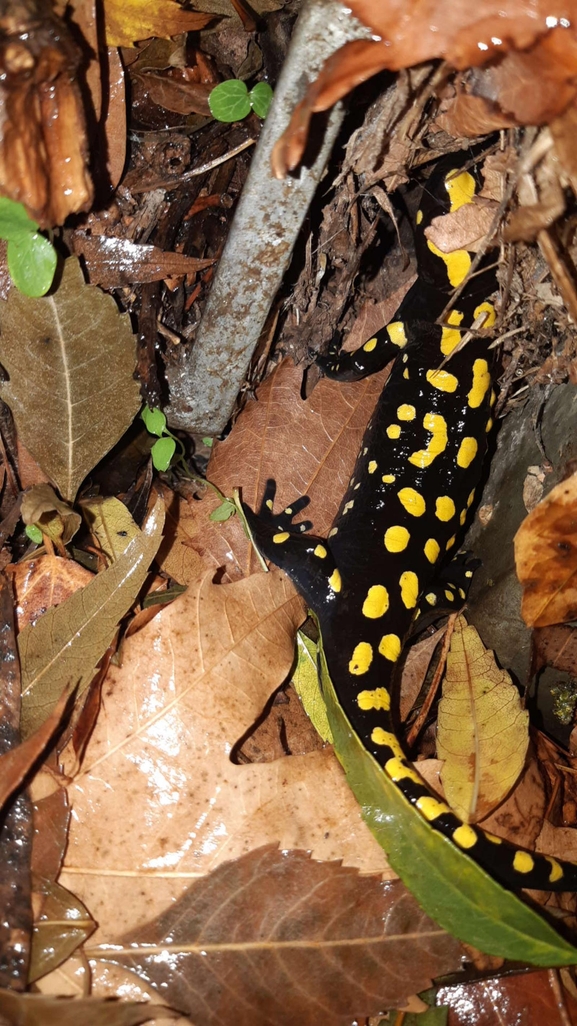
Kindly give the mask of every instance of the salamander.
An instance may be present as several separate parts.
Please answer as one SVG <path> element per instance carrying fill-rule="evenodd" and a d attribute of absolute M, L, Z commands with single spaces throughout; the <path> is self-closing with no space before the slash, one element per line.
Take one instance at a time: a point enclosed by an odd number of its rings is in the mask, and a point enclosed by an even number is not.
<path fill-rule="evenodd" d="M 454 160 L 441 162 L 426 184 L 417 216 L 416 246 L 420 275 L 402 303 L 395 319 L 353 353 L 331 351 L 320 361 L 326 374 L 350 381 L 366 376 L 395 358 L 393 368 L 366 431 L 348 488 L 327 539 L 310 534 L 310 523 L 293 524 L 308 500 L 303 496 L 280 514 L 273 513 L 274 483 L 269 481 L 259 516 L 244 506 L 253 538 L 261 552 L 289 575 L 318 618 L 329 671 L 338 699 L 363 744 L 410 803 L 435 828 L 506 886 L 554 890 L 577 889 L 577 865 L 519 849 L 475 825 L 465 824 L 426 785 L 404 752 L 395 727 L 395 682 L 405 644 L 422 610 L 437 603 L 440 593 L 447 606 L 462 604 L 471 570 L 462 558 L 450 562 L 476 496 L 493 421 L 495 357 L 485 334 L 476 332 L 460 347 L 464 330 L 484 314 L 484 328 L 493 326 L 497 315 L 489 298 L 497 285 L 490 266 L 468 279 L 473 255 L 464 249 L 445 256 L 425 237 L 424 230 L 434 216 L 472 202 L 480 181 L 477 169 L 458 169 Z M 444 324 L 436 323 L 454 289 L 465 284 Z"/>

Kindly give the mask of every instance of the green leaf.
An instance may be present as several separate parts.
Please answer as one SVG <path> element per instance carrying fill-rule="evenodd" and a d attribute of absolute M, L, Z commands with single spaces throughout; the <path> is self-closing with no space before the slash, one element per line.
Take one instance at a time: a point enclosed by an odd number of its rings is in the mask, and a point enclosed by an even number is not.
<path fill-rule="evenodd" d="M 141 417 L 149 433 L 156 436 L 161 437 L 166 427 L 166 418 L 164 414 L 160 409 L 152 408 L 145 406 L 141 413 Z"/>
<path fill-rule="evenodd" d="M 21 728 L 24 739 L 49 717 L 61 694 L 76 684 L 78 697 L 91 683 L 95 668 L 114 638 L 118 623 L 131 607 L 147 576 L 148 568 L 160 545 L 164 520 L 164 505 L 158 500 L 137 536 L 129 542 L 123 555 L 110 567 L 59 605 L 50 609 L 39 618 L 34 625 L 25 627 L 19 634 L 18 643 L 22 677 L 22 709 Z"/>
<path fill-rule="evenodd" d="M 213 446 L 214 439 L 211 437 L 206 437 L 202 439 L 202 443 L 209 448 Z"/>
<path fill-rule="evenodd" d="M 37 544 L 42 544 L 43 537 L 42 532 L 35 524 L 31 524 L 26 526 L 25 531 L 26 536 L 33 542 Z"/>
<path fill-rule="evenodd" d="M 266 118 L 273 98 L 273 91 L 271 87 L 268 83 L 263 81 L 256 84 L 251 90 L 249 94 L 249 100 L 255 114 L 262 119 Z"/>
<path fill-rule="evenodd" d="M 210 513 L 209 520 L 217 522 L 224 522 L 231 518 L 236 512 L 236 507 L 233 501 L 226 499 L 215 509 Z"/>
<path fill-rule="evenodd" d="M 56 251 L 48 239 L 38 233 L 23 232 L 12 235 L 8 242 L 7 253 L 7 264 L 10 275 L 16 287 L 25 295 L 31 297 L 40 297 L 45 295 L 51 287 L 54 277 L 57 261 Z"/>
<path fill-rule="evenodd" d="M 54 881 L 35 875 L 33 879 L 33 888 L 35 901 L 40 910 L 34 925 L 28 979 L 28 985 L 50 972 L 67 959 L 96 929 L 96 924 L 91 918 L 86 908 L 76 896 Z"/>
<path fill-rule="evenodd" d="M 335 693 L 321 647 L 321 679 L 337 755 L 344 768 L 349 783 L 363 811 L 363 818 L 386 853 L 391 866 L 414 895 L 426 913 L 450 933 L 486 953 L 543 966 L 573 965 L 577 960 L 577 950 L 556 933 L 540 916 L 493 880 L 488 874 L 427 823 L 383 771 L 352 729 Z"/>
<path fill-rule="evenodd" d="M 251 104 L 246 84 L 240 80 L 234 79 L 219 84 L 210 92 L 208 100 L 210 111 L 215 119 L 222 122 L 232 122 L 241 120 L 249 114 L 251 109 Z"/>
<path fill-rule="evenodd" d="M 176 448 L 176 441 L 171 437 L 164 437 L 158 439 L 152 447 L 151 452 L 154 467 L 159 471 L 166 471 L 169 467 Z"/>
<path fill-rule="evenodd" d="M 20 235 L 24 232 L 31 233 L 37 231 L 39 227 L 38 223 L 30 218 L 23 204 L 1 195 L 0 200 L 0 239 L 9 240 Z"/>

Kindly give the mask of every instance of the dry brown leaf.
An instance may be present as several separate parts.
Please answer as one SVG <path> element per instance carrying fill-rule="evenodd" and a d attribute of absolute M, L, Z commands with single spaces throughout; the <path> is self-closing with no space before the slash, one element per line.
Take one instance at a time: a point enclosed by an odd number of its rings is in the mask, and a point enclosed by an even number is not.
<path fill-rule="evenodd" d="M 12 576 L 16 598 L 19 632 L 28 625 L 33 624 L 50 608 L 60 604 L 76 591 L 90 582 L 94 575 L 75 561 L 52 555 L 43 555 L 6 568 Z"/>
<path fill-rule="evenodd" d="M 293 113 L 289 125 L 275 146 L 271 159 L 273 173 L 280 178 L 297 165 L 304 151 L 311 113 L 327 110 L 355 86 L 382 70 L 394 71 L 440 57 L 459 70 L 492 62 L 497 78 L 491 97 L 495 106 L 513 114 L 519 124 L 544 122 L 562 112 L 576 94 L 575 65 L 577 0 L 566 0 L 561 11 L 553 15 L 548 0 L 510 0 L 505 6 L 497 0 L 482 0 L 474 6 L 466 0 L 454 0 L 449 4 L 439 0 L 391 0 L 386 5 L 377 0 L 351 0 L 350 10 L 374 32 L 371 40 L 354 40 L 329 57 L 319 75 Z M 519 89 L 519 78 L 526 79 Z M 531 52 L 517 55 L 516 50 Z"/>
<path fill-rule="evenodd" d="M 285 848 L 306 847 L 318 858 L 339 858 L 374 872 L 386 868 L 385 856 L 360 819 L 360 811 L 330 749 L 256 765 L 238 765 L 231 761 L 231 748 L 260 715 L 272 691 L 285 679 L 294 658 L 294 630 L 303 616 L 303 605 L 284 576 L 277 571 L 256 575 L 232 585 L 213 585 L 207 575 L 124 644 L 122 668 L 112 667 L 104 685 L 99 719 L 86 751 L 83 766 L 69 790 L 73 816 L 62 882 L 85 902 L 100 925 L 102 940 L 110 940 L 164 910 L 194 878 L 263 843 L 280 842 Z"/>
<path fill-rule="evenodd" d="M 152 72 L 147 72 L 142 74 L 141 78 L 151 100 L 165 109 L 185 115 L 197 113 L 211 118 L 211 112 L 208 100 L 209 95 L 213 88 L 215 83 L 206 83 L 188 80 L 184 77 L 168 76 Z"/>
<path fill-rule="evenodd" d="M 360 382 L 343 384 L 326 379 L 320 381 L 307 401 L 301 400 L 302 370 L 286 359 L 257 391 L 257 400 L 249 402 L 236 422 L 234 431 L 225 442 L 215 444 L 206 476 L 226 495 L 231 495 L 234 487 L 241 487 L 243 500 L 254 509 L 258 508 L 268 477 L 279 481 L 275 509 L 280 510 L 300 495 L 307 494 L 312 500 L 301 517 L 312 520 L 316 534 L 327 535 L 349 480 L 367 423 L 382 390 L 388 371 L 383 371 Z M 192 543 L 206 566 L 225 567 L 225 580 L 237 580 L 259 567 L 237 517 L 223 523 L 206 523 L 208 513 L 220 503 L 211 493 L 200 502 L 190 502 L 191 516 L 200 518 L 201 539 Z M 192 536 L 192 525 L 187 532 Z"/>
<path fill-rule="evenodd" d="M 576 997 L 560 986 L 558 973 L 543 970 L 539 971 L 485 979 L 475 983 L 467 983 L 450 986 L 441 986 L 436 996 L 437 1004 L 449 1007 L 447 1026 L 465 1026 L 465 1022 L 475 1026 L 492 1026 L 517 1023 L 546 1024 L 550 1026 L 577 1026 L 577 1002 Z"/>
<path fill-rule="evenodd" d="M 523 587 L 522 617 L 529 626 L 542 627 L 575 619 L 577 615 L 577 472 L 555 487 L 532 511 L 522 523 L 514 539 L 517 575 Z"/>
<path fill-rule="evenodd" d="M 78 1026 L 78 1022 L 85 1026 L 138 1026 L 160 1016 L 167 1019 L 177 1019 L 177 1013 L 160 1005 L 151 1005 L 147 1003 L 121 1002 L 115 999 L 83 998 L 74 1001 L 63 998 L 28 993 L 20 995 L 8 990 L 2 990 L 0 994 L 0 1012 L 7 1026 Z"/>
<path fill-rule="evenodd" d="M 437 756 L 444 761 L 441 777 L 447 800 L 458 816 L 466 822 L 478 822 L 499 804 L 514 785 L 523 770 L 529 739 L 528 735 L 529 715 L 521 706 L 520 694 L 507 673 L 496 665 L 493 653 L 485 648 L 475 628 L 459 615 L 453 630 L 441 700 L 438 707 Z"/>
<path fill-rule="evenodd" d="M 468 203 L 451 213 L 433 219 L 430 226 L 425 229 L 425 235 L 436 247 L 444 253 L 450 253 L 459 249 L 464 249 L 470 252 L 476 252 L 486 243 L 486 239 L 493 222 L 497 208 L 497 203 L 485 200 Z"/>
<path fill-rule="evenodd" d="M 215 264 L 213 259 L 199 259 L 179 253 L 165 251 L 153 245 L 134 243 L 127 239 L 101 235 L 89 235 L 79 229 L 70 233 L 70 242 L 73 252 L 84 259 L 90 283 L 109 289 L 131 284 L 158 281 L 177 276 L 193 274 Z"/>
<path fill-rule="evenodd" d="M 577 678 L 577 632 L 574 627 L 557 625 L 543 628 L 536 628 L 533 633 L 534 655 L 533 672 L 537 673 L 545 666 L 549 665 L 560 671 L 568 672 L 573 678 Z"/>
<path fill-rule="evenodd" d="M 335 862 L 314 862 L 305 851 L 279 851 L 276 846 L 265 846 L 219 868 L 208 877 L 193 884 L 187 893 L 158 919 L 138 928 L 111 951 L 89 948 L 88 957 L 104 957 L 136 969 L 141 977 L 151 981 L 170 1003 L 186 1011 L 196 1026 L 215 1026 L 229 1021 L 239 1025 L 312 1026 L 336 1026 L 405 1004 L 411 995 L 429 985 L 431 978 L 459 967 L 461 946 L 427 918 L 399 881 L 385 883 L 377 876 L 366 877 Z"/>

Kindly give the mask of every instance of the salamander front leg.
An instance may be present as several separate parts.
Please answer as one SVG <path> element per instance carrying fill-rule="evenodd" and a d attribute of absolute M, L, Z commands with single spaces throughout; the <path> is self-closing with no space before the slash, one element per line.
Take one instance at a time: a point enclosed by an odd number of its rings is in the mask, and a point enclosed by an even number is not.
<path fill-rule="evenodd" d="M 310 500 L 307 496 L 300 497 L 278 515 L 273 512 L 273 507 L 276 485 L 274 481 L 268 480 L 258 516 L 243 502 L 243 508 L 255 543 L 262 555 L 287 573 L 307 602 L 321 618 L 323 609 L 335 602 L 341 589 L 341 578 L 326 539 L 305 533 L 313 526 L 309 521 L 293 524 L 293 518 L 307 506 Z"/>

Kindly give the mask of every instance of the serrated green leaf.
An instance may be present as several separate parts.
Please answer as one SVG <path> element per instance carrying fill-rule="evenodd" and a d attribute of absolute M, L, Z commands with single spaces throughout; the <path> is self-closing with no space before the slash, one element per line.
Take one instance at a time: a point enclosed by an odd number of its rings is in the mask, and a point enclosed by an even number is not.
<path fill-rule="evenodd" d="M 325 702 L 321 691 L 318 670 L 318 646 L 301 631 L 297 631 L 297 664 L 292 677 L 292 682 L 306 712 L 314 727 L 325 742 L 333 743 L 332 734 L 328 720 Z"/>
<path fill-rule="evenodd" d="M 42 544 L 43 536 L 41 530 L 33 524 L 31 524 L 26 526 L 25 531 L 26 536 L 35 544 Z"/>
<path fill-rule="evenodd" d="M 236 507 L 233 501 L 226 499 L 215 509 L 211 513 L 208 518 L 214 522 L 224 522 L 230 519 L 236 512 Z"/>
<path fill-rule="evenodd" d="M 23 204 L 1 195 L 0 200 L 0 239 L 9 240 L 14 236 L 18 236 L 23 232 L 31 233 L 37 231 L 39 227 L 38 223 L 30 218 Z"/>
<path fill-rule="evenodd" d="M 251 105 L 246 84 L 240 80 L 234 79 L 219 84 L 210 92 L 208 100 L 210 111 L 216 120 L 227 123 L 242 120 L 250 113 Z"/>
<path fill-rule="evenodd" d="M 145 406 L 141 413 L 141 417 L 149 433 L 156 436 L 161 437 L 166 427 L 166 418 L 164 414 L 160 409 L 152 408 Z"/>
<path fill-rule="evenodd" d="M 542 966 L 568 965 L 577 962 L 577 949 L 566 942 L 538 915 L 511 893 L 500 886 L 482 869 L 427 823 L 383 771 L 352 729 L 335 693 L 321 647 L 320 654 L 322 687 L 337 755 L 344 769 L 349 783 L 363 811 L 363 818 L 386 853 L 391 866 L 414 895 L 426 913 L 450 933 L 486 953 Z"/>
<path fill-rule="evenodd" d="M 95 668 L 114 638 L 118 623 L 132 605 L 146 577 L 149 566 L 159 547 L 164 523 L 164 505 L 159 499 L 137 536 L 129 542 L 123 555 L 110 567 L 58 606 L 48 610 L 35 623 L 24 628 L 19 634 L 18 642 L 22 679 L 22 703 L 21 726 L 23 739 L 28 737 L 50 714 L 63 692 L 77 684 L 76 696 L 80 696 L 92 680 Z"/>
<path fill-rule="evenodd" d="M 266 82 L 258 82 L 251 90 L 249 94 L 249 100 L 255 114 L 261 119 L 265 119 L 268 113 L 273 97 L 273 91 L 270 85 Z"/>
<path fill-rule="evenodd" d="M 159 471 L 166 471 L 169 467 L 175 452 L 176 446 L 176 440 L 170 437 L 164 437 L 158 439 L 152 447 L 151 451 L 151 455 L 154 467 Z"/>
<path fill-rule="evenodd" d="M 22 232 L 18 234 L 13 234 L 8 242 L 7 251 L 7 266 L 14 285 L 26 296 L 36 298 L 43 296 L 47 293 L 53 282 L 57 261 L 56 251 L 48 239 L 39 233 Z"/>

